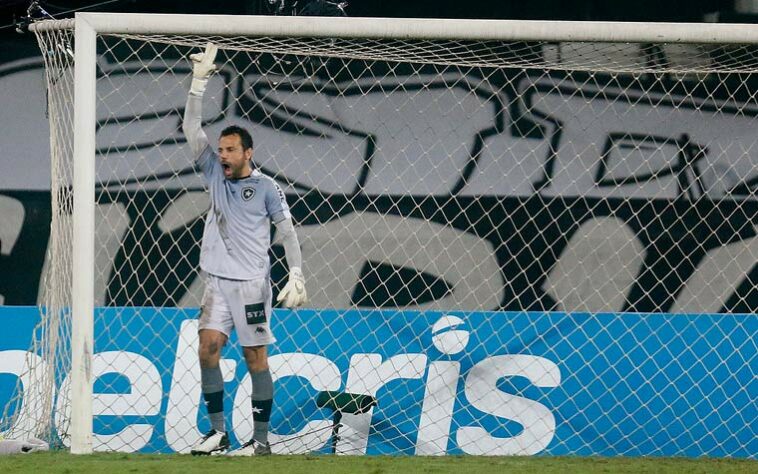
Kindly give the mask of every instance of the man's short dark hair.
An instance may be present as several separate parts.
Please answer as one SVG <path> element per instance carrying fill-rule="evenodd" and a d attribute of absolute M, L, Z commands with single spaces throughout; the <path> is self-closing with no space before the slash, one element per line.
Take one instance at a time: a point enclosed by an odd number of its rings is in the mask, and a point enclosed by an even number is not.
<path fill-rule="evenodd" d="M 222 137 L 234 135 L 238 135 L 240 137 L 243 150 L 252 149 L 254 144 L 252 137 L 249 132 L 245 129 L 236 125 L 232 125 L 222 130 L 220 136 Z"/>

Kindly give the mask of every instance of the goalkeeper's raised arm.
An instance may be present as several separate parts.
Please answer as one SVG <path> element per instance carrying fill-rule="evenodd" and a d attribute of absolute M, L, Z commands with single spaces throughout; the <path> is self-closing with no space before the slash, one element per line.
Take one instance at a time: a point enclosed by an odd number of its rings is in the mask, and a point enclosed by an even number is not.
<path fill-rule="evenodd" d="M 193 64 L 193 76 L 183 119 L 183 131 L 192 151 L 194 157 L 198 158 L 201 153 L 209 143 L 208 139 L 201 127 L 202 105 L 202 99 L 210 76 L 215 69 L 214 63 L 217 51 L 217 47 L 213 43 L 208 43 L 204 53 L 191 54 L 190 58 Z"/>

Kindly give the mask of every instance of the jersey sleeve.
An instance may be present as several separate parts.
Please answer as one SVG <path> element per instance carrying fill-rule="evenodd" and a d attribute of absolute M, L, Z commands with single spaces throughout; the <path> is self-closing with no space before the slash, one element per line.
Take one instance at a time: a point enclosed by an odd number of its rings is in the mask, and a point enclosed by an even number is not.
<path fill-rule="evenodd" d="M 196 166 L 209 178 L 221 173 L 221 167 L 215 154 L 201 125 L 202 96 L 198 96 L 190 93 L 188 97 L 182 123 L 182 128 L 188 143 L 195 159 Z"/>
<path fill-rule="evenodd" d="M 198 156 L 196 160 L 196 165 L 203 173 L 207 179 L 213 178 L 221 174 L 221 166 L 215 152 L 211 149 L 210 145 L 206 145 L 202 152 Z"/>
<path fill-rule="evenodd" d="M 277 223 L 283 220 L 291 217 L 290 211 L 284 194 L 279 185 L 274 181 L 270 179 L 269 184 L 266 188 L 265 202 L 266 210 L 272 221 L 272 222 Z"/>

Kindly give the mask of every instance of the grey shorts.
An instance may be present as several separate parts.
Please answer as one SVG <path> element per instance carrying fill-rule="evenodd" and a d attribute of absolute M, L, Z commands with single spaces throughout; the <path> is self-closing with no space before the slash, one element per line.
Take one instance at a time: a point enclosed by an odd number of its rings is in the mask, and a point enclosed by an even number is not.
<path fill-rule="evenodd" d="M 206 275 L 206 284 L 201 306 L 201 312 L 198 329 L 212 329 L 230 335 L 232 328 L 236 329 L 240 345 L 244 347 L 250 347 L 267 345 L 276 342 L 270 328 L 270 320 L 272 313 L 272 294 L 270 282 L 268 276 L 253 280 L 230 280 L 211 275 Z"/>

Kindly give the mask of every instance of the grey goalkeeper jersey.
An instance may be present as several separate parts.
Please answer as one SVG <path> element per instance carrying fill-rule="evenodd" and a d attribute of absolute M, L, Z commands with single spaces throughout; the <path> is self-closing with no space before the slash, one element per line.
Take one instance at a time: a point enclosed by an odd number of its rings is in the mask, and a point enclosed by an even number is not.
<path fill-rule="evenodd" d="M 200 126 L 199 104 L 195 118 L 193 100 L 200 102 L 201 98 L 190 95 L 185 122 L 185 131 L 193 152 L 205 144 L 195 161 L 205 176 L 210 193 L 211 206 L 206 218 L 201 250 L 200 265 L 203 270 L 211 274 L 228 279 L 247 280 L 267 276 L 269 272 L 270 223 L 292 218 L 283 192 L 273 179 L 254 169 L 250 177 L 234 180 L 225 178 L 216 152 L 211 148 L 205 135 Z"/>

